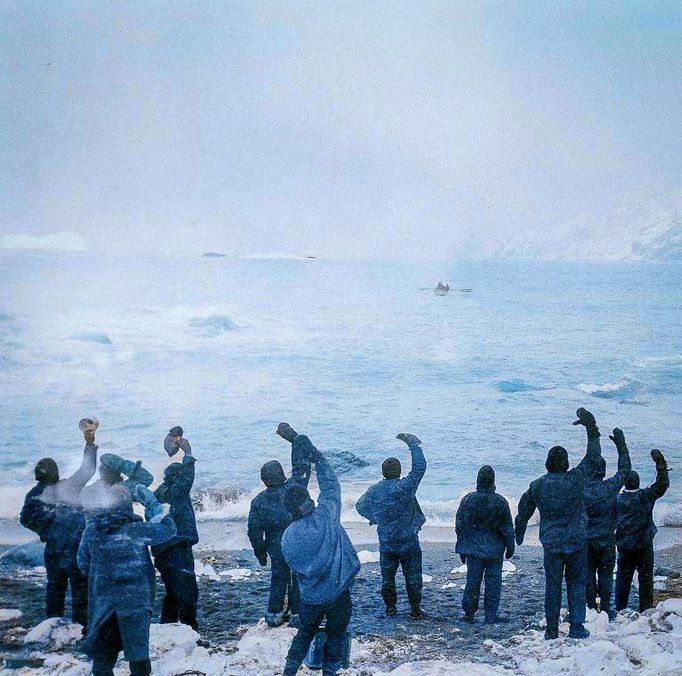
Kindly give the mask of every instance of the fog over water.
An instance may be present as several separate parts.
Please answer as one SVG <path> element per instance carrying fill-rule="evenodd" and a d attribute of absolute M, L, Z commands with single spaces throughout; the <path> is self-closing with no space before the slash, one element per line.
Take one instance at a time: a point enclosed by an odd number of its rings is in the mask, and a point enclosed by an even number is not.
<path fill-rule="evenodd" d="M 494 247 L 512 235 L 541 235 L 576 214 L 601 212 L 605 203 L 652 191 L 666 195 L 682 186 L 680 119 L 682 115 L 682 53 L 679 48 L 682 8 L 679 2 L 632 3 L 392 2 L 204 2 L 124 3 L 4 3 L 0 11 L 0 115 L 11 123 L 0 127 L 0 232 L 39 235 L 67 231 L 81 246 L 119 253 L 156 251 L 169 255 L 217 250 L 233 254 L 312 252 L 334 258 L 451 259 L 458 251 Z"/>

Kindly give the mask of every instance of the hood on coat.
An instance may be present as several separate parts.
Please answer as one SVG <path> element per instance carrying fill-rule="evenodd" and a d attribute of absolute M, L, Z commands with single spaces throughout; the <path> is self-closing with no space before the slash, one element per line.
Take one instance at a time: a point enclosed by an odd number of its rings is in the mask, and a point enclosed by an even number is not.
<path fill-rule="evenodd" d="M 495 491 L 495 473 L 493 468 L 488 465 L 484 465 L 479 470 L 477 478 L 477 491 Z"/>
<path fill-rule="evenodd" d="M 640 488 L 640 478 L 638 472 L 632 470 L 629 474 L 625 482 L 624 487 L 627 490 L 636 490 Z"/>
<path fill-rule="evenodd" d="M 561 446 L 554 446 L 549 450 L 546 461 L 545 466 L 548 472 L 553 473 L 560 473 L 568 471 L 569 465 L 567 450 Z"/>

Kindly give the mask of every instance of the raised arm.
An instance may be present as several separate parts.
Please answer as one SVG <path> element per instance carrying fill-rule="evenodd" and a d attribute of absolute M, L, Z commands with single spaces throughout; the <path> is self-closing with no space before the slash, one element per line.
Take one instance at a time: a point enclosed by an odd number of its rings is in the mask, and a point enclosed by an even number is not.
<path fill-rule="evenodd" d="M 583 475 L 584 477 L 592 475 L 596 467 L 597 459 L 601 456 L 600 433 L 593 414 L 581 407 L 576 412 L 578 419 L 572 424 L 577 425 L 582 425 L 586 428 L 587 438 L 587 447 L 585 455 L 577 466 L 572 471 Z"/>
<path fill-rule="evenodd" d="M 166 492 L 166 497 L 168 501 L 178 501 L 190 496 L 189 495 L 195 479 L 195 465 L 196 459 L 190 454 L 185 453 L 175 480 L 172 485 L 168 485 Z"/>
<path fill-rule="evenodd" d="M 310 479 L 312 466 L 310 461 L 304 453 L 303 445 L 294 443 L 298 435 L 294 429 L 286 422 L 282 422 L 278 426 L 276 433 L 282 438 L 292 444 L 291 453 L 292 481 L 307 488 Z"/>
<path fill-rule="evenodd" d="M 396 438 L 402 440 L 407 444 L 411 454 L 411 469 L 407 476 L 400 480 L 397 485 L 399 492 L 415 494 L 426 471 L 427 466 L 424 454 L 420 446 L 421 442 L 416 436 L 411 434 L 401 433 Z"/>
<path fill-rule="evenodd" d="M 669 477 L 667 465 L 665 458 L 660 450 L 655 449 L 651 451 L 651 455 L 656 467 L 656 480 L 651 486 L 640 491 L 653 502 L 663 496 L 666 492 L 669 486 Z"/>
<path fill-rule="evenodd" d="M 518 545 L 523 543 L 528 522 L 533 515 L 537 507 L 531 486 L 528 490 L 524 493 L 519 502 L 518 511 L 515 521 L 515 538 Z"/>
<path fill-rule="evenodd" d="M 631 461 L 628 449 L 623 432 L 618 428 L 614 428 L 613 434 L 609 437 L 616 446 L 618 453 L 618 471 L 609 479 L 605 482 L 610 492 L 614 494 L 618 493 L 623 486 L 631 470 Z"/>
<path fill-rule="evenodd" d="M 95 435 L 93 430 L 86 430 L 83 434 L 85 440 L 85 444 L 81 466 L 74 474 L 60 482 L 59 491 L 69 497 L 73 496 L 73 500 L 77 499 L 80 492 L 95 473 L 97 462 L 97 455 L 98 447 L 95 442 Z"/>

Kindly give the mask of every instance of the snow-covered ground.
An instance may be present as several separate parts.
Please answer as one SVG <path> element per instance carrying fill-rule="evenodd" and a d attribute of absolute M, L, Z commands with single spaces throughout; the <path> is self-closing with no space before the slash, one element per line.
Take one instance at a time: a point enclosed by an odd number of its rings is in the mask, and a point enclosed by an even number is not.
<path fill-rule="evenodd" d="M 402 655 L 392 647 L 389 655 L 383 640 L 353 639 L 351 667 L 346 673 L 358 676 L 367 674 L 403 676 L 439 676 L 449 674 L 465 674 L 469 676 L 506 675 L 539 676 L 543 674 L 577 674 L 607 676 L 626 674 L 653 676 L 682 673 L 682 599 L 668 599 L 642 615 L 631 610 L 623 613 L 610 624 L 605 613 L 588 612 L 589 639 L 580 641 L 567 638 L 568 624 L 560 625 L 561 637 L 554 641 L 545 641 L 540 631 L 529 630 L 502 643 L 489 639 L 483 643 L 488 652 L 490 663 L 458 662 L 444 660 L 410 661 L 410 649 L 407 644 Z M 150 644 L 154 673 L 159 676 L 170 676 L 186 672 L 201 672 L 207 675 L 230 674 L 249 676 L 264 676 L 281 673 L 286 653 L 295 631 L 287 627 L 271 629 L 262 621 L 245 632 L 234 649 L 208 649 L 196 644 L 200 635 L 185 625 L 152 625 Z M 89 663 L 82 657 L 66 651 L 74 648 L 80 636 L 80 627 L 61 619 L 51 618 L 34 627 L 24 639 L 27 656 L 45 659 L 43 668 L 25 668 L 12 672 L 20 676 L 51 674 L 66 676 L 84 676 L 90 673 Z M 129 672 L 122 660 L 116 668 L 116 676 L 123 676 Z M 392 670 L 382 665 L 399 662 L 403 663 Z"/>

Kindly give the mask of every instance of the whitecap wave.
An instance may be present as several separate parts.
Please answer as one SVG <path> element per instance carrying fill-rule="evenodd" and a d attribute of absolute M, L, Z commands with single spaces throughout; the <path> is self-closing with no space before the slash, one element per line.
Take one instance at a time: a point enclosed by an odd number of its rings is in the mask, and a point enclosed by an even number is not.
<path fill-rule="evenodd" d="M 631 397 L 641 392 L 643 386 L 639 381 L 626 377 L 616 382 L 601 384 L 579 384 L 578 389 L 585 393 L 595 397 L 611 399 L 612 398 L 624 398 Z"/>
<path fill-rule="evenodd" d="M 656 505 L 656 512 L 657 520 L 661 525 L 669 527 L 682 528 L 682 503 L 678 502 L 673 503 L 660 503 Z"/>

